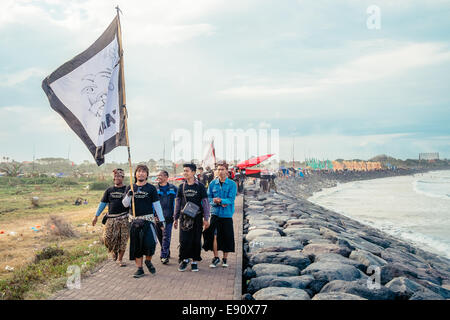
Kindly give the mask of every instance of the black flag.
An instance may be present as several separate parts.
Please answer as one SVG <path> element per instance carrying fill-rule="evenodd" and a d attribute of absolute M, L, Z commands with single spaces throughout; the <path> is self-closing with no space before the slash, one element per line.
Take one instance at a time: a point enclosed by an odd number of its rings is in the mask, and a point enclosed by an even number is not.
<path fill-rule="evenodd" d="M 122 56 L 122 51 L 119 35 L 119 19 L 117 15 L 102 35 L 86 50 L 64 64 L 43 80 L 42 87 L 48 97 L 51 107 L 62 116 L 69 126 L 81 139 L 88 148 L 98 165 L 103 164 L 105 160 L 103 156 L 118 146 L 126 146 L 125 119 L 124 96 L 120 60 Z"/>

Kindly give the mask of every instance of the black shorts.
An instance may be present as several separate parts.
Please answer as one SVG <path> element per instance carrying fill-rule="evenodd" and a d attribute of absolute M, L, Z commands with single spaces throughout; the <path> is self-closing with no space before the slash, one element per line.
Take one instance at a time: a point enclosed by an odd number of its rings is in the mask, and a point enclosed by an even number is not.
<path fill-rule="evenodd" d="M 217 235 L 217 243 L 219 251 L 228 252 L 234 252 L 235 250 L 234 231 L 232 218 L 221 218 L 215 215 L 211 215 L 210 226 L 203 234 L 204 238 L 204 242 L 203 249 L 207 251 L 209 250 L 213 250 L 213 244 L 214 236 Z"/>
<path fill-rule="evenodd" d="M 135 260 L 136 258 L 140 258 L 144 256 L 153 256 L 155 252 L 156 243 L 157 239 L 155 230 L 155 226 L 152 222 L 145 220 L 140 220 L 144 223 L 142 227 L 138 227 L 135 219 L 135 221 L 132 222 L 130 230 L 130 260 Z"/>

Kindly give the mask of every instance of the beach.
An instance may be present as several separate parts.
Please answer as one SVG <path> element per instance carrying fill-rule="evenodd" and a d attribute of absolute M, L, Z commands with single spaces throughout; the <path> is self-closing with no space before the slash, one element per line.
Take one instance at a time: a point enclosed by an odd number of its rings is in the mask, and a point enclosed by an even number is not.
<path fill-rule="evenodd" d="M 246 185 L 244 200 L 244 236 L 243 299 L 347 300 L 358 300 L 362 299 L 377 300 L 441 300 L 450 298 L 450 260 L 444 256 L 423 249 L 410 242 L 306 200 L 320 191 L 353 181 L 362 181 L 381 178 L 402 177 L 425 173 L 425 171 L 398 170 L 396 171 L 364 172 L 346 172 L 342 174 L 312 174 L 303 178 L 278 179 L 277 186 L 278 192 L 261 193 L 258 185 Z"/>

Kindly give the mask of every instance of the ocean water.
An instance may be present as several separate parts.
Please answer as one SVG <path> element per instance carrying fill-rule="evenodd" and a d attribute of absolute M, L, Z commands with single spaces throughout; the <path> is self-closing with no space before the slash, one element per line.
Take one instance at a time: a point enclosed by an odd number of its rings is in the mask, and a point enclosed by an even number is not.
<path fill-rule="evenodd" d="M 412 243 L 425 250 L 450 258 L 450 171 L 435 171 L 426 173 L 409 176 L 394 177 L 346 183 L 316 193 L 308 199 L 310 201 L 363 223 L 379 229 L 389 234 Z"/>

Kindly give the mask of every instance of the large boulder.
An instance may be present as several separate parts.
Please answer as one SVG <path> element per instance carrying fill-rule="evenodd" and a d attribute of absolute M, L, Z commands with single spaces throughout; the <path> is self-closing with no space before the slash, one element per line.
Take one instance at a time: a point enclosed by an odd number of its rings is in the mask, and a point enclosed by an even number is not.
<path fill-rule="evenodd" d="M 247 280 L 252 278 L 256 277 L 256 273 L 251 267 L 247 267 L 244 271 L 243 274 L 243 278 Z"/>
<path fill-rule="evenodd" d="M 287 236 L 298 241 L 304 246 L 309 244 L 311 242 L 309 241 L 323 239 L 320 235 L 312 233 L 302 232 L 298 232 L 300 233 L 295 233 Z"/>
<path fill-rule="evenodd" d="M 385 260 L 367 251 L 363 250 L 353 250 L 350 255 L 349 258 L 358 262 L 364 265 L 366 268 L 370 266 L 378 266 L 380 267 L 386 265 L 387 263 Z"/>
<path fill-rule="evenodd" d="M 301 273 L 303 275 L 311 275 L 314 277 L 315 281 L 311 283 L 310 287 L 313 292 L 319 292 L 324 285 L 329 282 L 335 280 L 341 280 L 352 281 L 361 278 L 361 273 L 358 269 L 353 266 L 346 264 L 342 264 L 334 262 L 315 262 L 304 269 Z"/>
<path fill-rule="evenodd" d="M 247 233 L 252 230 L 258 229 L 262 229 L 274 231 L 279 232 L 277 233 L 282 234 L 282 228 L 274 224 L 264 223 L 259 223 L 257 224 L 249 225 L 248 227 L 248 231 Z"/>
<path fill-rule="evenodd" d="M 381 257 L 388 262 L 395 263 L 407 264 L 415 268 L 428 268 L 428 262 L 416 255 L 408 252 L 404 250 L 401 250 L 397 248 L 387 248 L 381 253 Z"/>
<path fill-rule="evenodd" d="M 355 267 L 364 272 L 365 272 L 366 268 L 366 266 L 356 261 L 350 259 L 338 254 L 334 253 L 323 253 L 325 254 L 320 254 L 316 256 L 314 262 L 331 262 L 351 265 Z"/>
<path fill-rule="evenodd" d="M 331 292 L 329 293 L 319 293 L 313 296 L 312 300 L 368 300 L 366 299 L 353 294 L 338 292 Z"/>
<path fill-rule="evenodd" d="M 276 231 L 264 229 L 252 229 L 245 235 L 245 239 L 250 242 L 256 238 L 261 237 L 281 237 L 280 233 Z"/>
<path fill-rule="evenodd" d="M 288 220 L 293 219 L 288 215 L 279 215 L 277 216 L 271 216 L 270 219 L 277 223 L 279 226 L 283 226 Z"/>
<path fill-rule="evenodd" d="M 316 256 L 320 254 L 329 253 L 336 253 L 341 255 L 347 257 L 349 256 L 351 252 L 349 248 L 341 246 L 339 246 L 335 244 L 314 243 L 305 246 L 302 251 L 304 254 L 310 256 L 310 258 L 314 258 Z"/>
<path fill-rule="evenodd" d="M 264 211 L 264 215 L 265 214 L 271 217 L 273 216 L 277 216 L 281 215 L 285 213 L 284 209 L 268 208 L 267 207 Z"/>
<path fill-rule="evenodd" d="M 360 236 L 361 238 L 384 248 L 388 248 L 391 244 L 391 242 L 387 240 L 383 239 L 379 237 L 378 236 L 365 234 Z"/>
<path fill-rule="evenodd" d="M 255 272 L 257 277 L 262 276 L 268 275 L 282 277 L 292 276 L 296 276 L 300 274 L 300 270 L 296 267 L 282 264 L 278 264 L 260 263 L 262 264 L 257 264 L 252 267 L 252 268 Z"/>
<path fill-rule="evenodd" d="M 289 250 L 282 252 L 263 252 L 252 255 L 249 262 L 253 265 L 264 263 L 281 264 L 293 266 L 299 268 L 299 270 L 302 270 L 312 263 L 309 258 L 303 254 L 298 250 Z"/>
<path fill-rule="evenodd" d="M 432 282 L 439 285 L 439 281 L 431 277 L 425 273 L 421 272 L 410 265 L 406 264 L 396 263 L 389 263 L 381 267 L 380 274 L 381 278 L 381 282 L 383 285 L 387 283 L 393 279 L 399 277 L 405 277 L 426 280 Z"/>
<path fill-rule="evenodd" d="M 255 205 L 251 204 L 253 205 L 249 205 L 247 209 L 253 211 L 262 211 L 264 210 L 264 206 L 260 205 Z"/>
<path fill-rule="evenodd" d="M 294 235 L 300 233 L 312 233 L 318 235 L 320 235 L 320 233 L 318 229 L 312 228 L 308 226 L 304 225 L 294 225 L 296 226 L 291 226 L 284 229 L 283 232 L 287 235 Z"/>
<path fill-rule="evenodd" d="M 328 283 L 321 289 L 320 293 L 330 293 L 332 292 L 347 293 L 359 296 L 369 300 L 394 300 L 396 296 L 394 292 L 383 286 L 378 287 L 380 288 L 372 288 L 368 286 L 368 281 L 366 280 L 347 281 L 339 280 L 335 280 Z"/>
<path fill-rule="evenodd" d="M 256 292 L 252 297 L 256 300 L 310 300 L 310 296 L 308 294 L 305 290 L 293 288 L 273 287 L 268 287 L 260 290 Z"/>
<path fill-rule="evenodd" d="M 269 237 L 258 237 L 249 242 L 249 253 L 264 252 L 281 252 L 291 250 L 298 250 L 303 248 L 303 245 L 297 240 L 290 237 L 281 237 L 277 238 Z"/>
<path fill-rule="evenodd" d="M 446 288 L 443 286 L 438 285 L 434 283 L 424 280 L 416 279 L 415 281 L 421 285 L 436 293 L 446 299 L 450 299 L 450 287 Z"/>
<path fill-rule="evenodd" d="M 293 204 L 289 204 L 287 207 L 287 210 L 294 210 L 299 207 L 299 204 L 295 203 L 291 203 Z"/>
<path fill-rule="evenodd" d="M 263 288 L 270 287 L 283 287 L 303 289 L 307 288 L 314 279 L 313 277 L 308 275 L 302 276 L 277 277 L 270 275 L 265 275 L 267 276 L 262 276 L 251 279 L 248 284 L 247 291 L 252 294 Z"/>
<path fill-rule="evenodd" d="M 409 300 L 444 300 L 444 298 L 437 294 L 431 291 L 419 291 L 415 293 L 414 293 Z"/>
<path fill-rule="evenodd" d="M 343 235 L 341 234 L 337 236 L 336 244 L 337 243 L 343 245 L 345 245 L 351 249 L 352 250 L 358 249 L 362 250 L 367 251 L 375 255 L 380 256 L 384 248 L 378 245 L 372 243 L 361 238 L 361 237 L 350 235 Z"/>
<path fill-rule="evenodd" d="M 322 238 L 312 238 L 308 240 L 305 244 L 305 245 L 312 244 L 332 244 L 332 242 L 330 240 Z"/>
<path fill-rule="evenodd" d="M 297 225 L 309 225 L 310 219 L 292 219 L 287 221 L 285 227 L 287 227 Z"/>
<path fill-rule="evenodd" d="M 266 222 L 264 223 L 269 223 L 273 224 L 273 222 L 270 218 L 269 216 L 263 214 L 257 213 L 253 214 L 250 214 L 246 216 L 246 220 L 247 218 L 250 224 L 259 222 L 261 223 Z"/>
<path fill-rule="evenodd" d="M 336 241 L 338 236 L 338 233 L 326 227 L 320 227 L 319 229 L 320 233 L 323 237 L 332 241 Z"/>
<path fill-rule="evenodd" d="M 428 296 L 436 294 L 427 288 L 423 286 L 412 280 L 405 277 L 397 277 L 388 282 L 385 286 L 396 294 L 398 299 L 404 300 L 408 300 L 410 298 L 416 293 L 420 291 L 425 291 Z"/>

